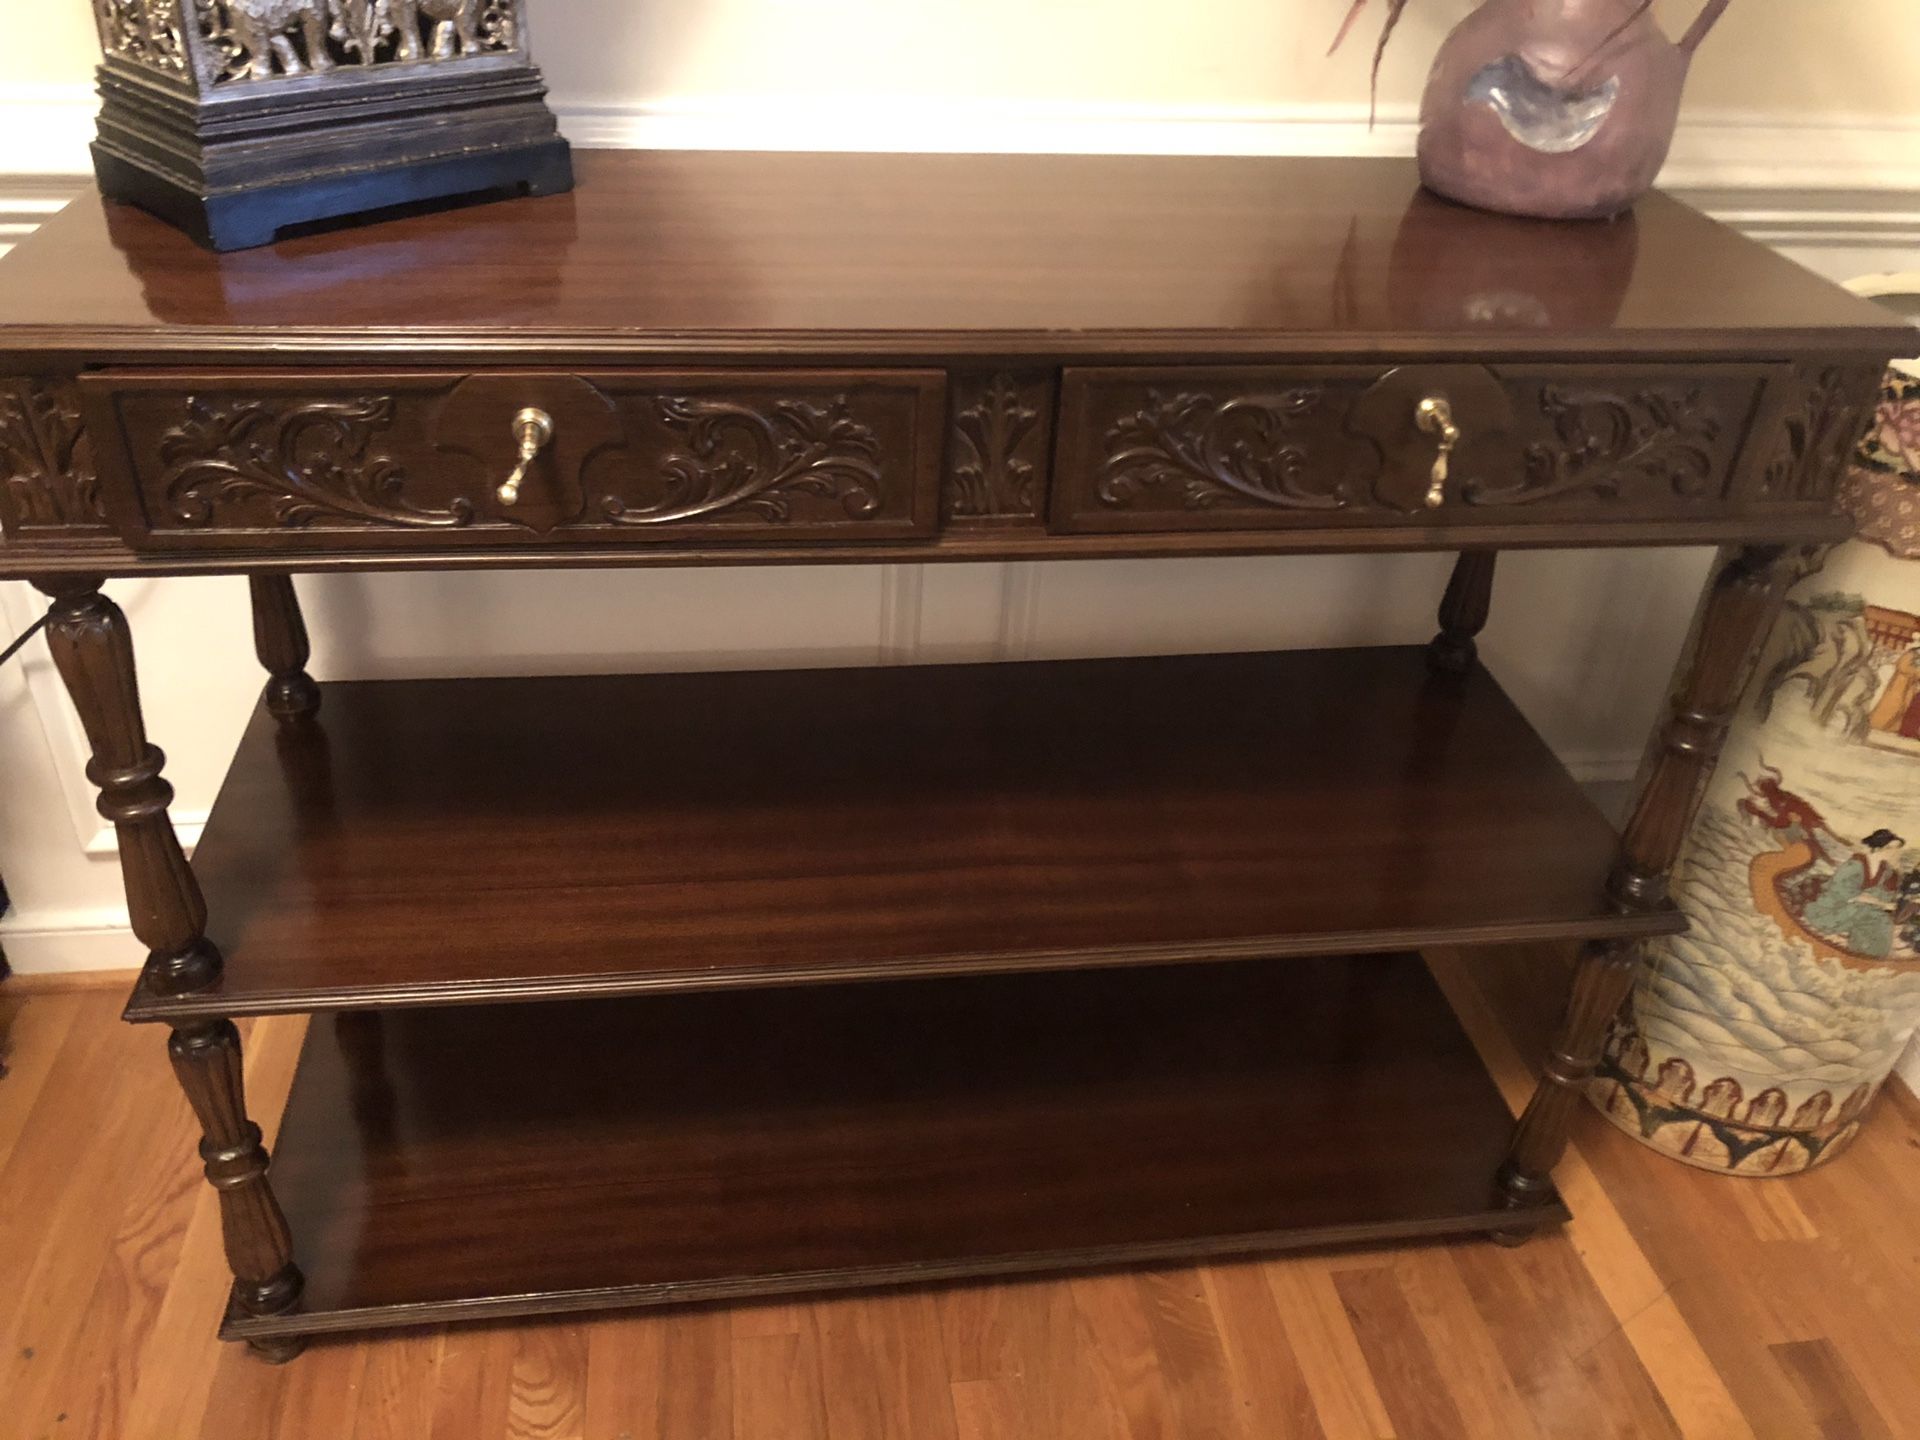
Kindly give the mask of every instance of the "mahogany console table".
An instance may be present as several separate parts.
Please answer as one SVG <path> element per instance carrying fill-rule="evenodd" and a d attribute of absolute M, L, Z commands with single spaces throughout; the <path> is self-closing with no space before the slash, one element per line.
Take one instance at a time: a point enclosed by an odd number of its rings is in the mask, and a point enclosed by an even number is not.
<path fill-rule="evenodd" d="M 50 645 L 91 739 L 101 810 L 117 827 L 134 928 L 151 953 L 126 1015 L 171 1026 L 171 1062 L 200 1119 L 235 1282 L 223 1332 L 282 1358 L 315 1332 L 1478 1232 L 1514 1239 L 1565 1216 L 1549 1178 L 1640 938 L 1681 929 L 1664 882 L 1746 668 L 1799 549 L 1844 535 L 1829 498 L 1906 329 L 1667 198 L 1614 225 L 1547 225 L 1473 214 L 1423 196 L 1405 162 L 1200 159 L 581 155 L 578 191 L 210 255 L 142 213 L 82 197 L 0 264 L 0 569 L 51 596 Z M 997 560 L 1419 549 L 1461 552 L 1431 648 L 844 672 L 314 684 L 291 576 L 326 570 Z M 1635 812 L 1616 836 L 1475 658 L 1500 548 L 1728 545 Z M 143 730 L 129 632 L 103 577 L 247 573 L 266 690 L 190 869 L 170 825 L 162 757 Z M 1582 944 L 1564 1030 L 1518 1130 L 1415 954 L 1426 943 L 1546 938 Z M 236 1016 L 316 1013 L 272 1168 L 244 1105 Z"/>

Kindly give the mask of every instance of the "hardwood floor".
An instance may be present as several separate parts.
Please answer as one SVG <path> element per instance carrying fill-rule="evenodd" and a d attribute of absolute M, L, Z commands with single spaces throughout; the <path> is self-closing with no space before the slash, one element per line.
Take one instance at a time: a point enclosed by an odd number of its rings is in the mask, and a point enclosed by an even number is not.
<path fill-rule="evenodd" d="M 195 1131 L 151 1031 L 118 1024 L 119 990 L 19 990 L 0 986 L 9 1068 L 0 1090 L 0 1429 L 6 1440 L 306 1440 L 487 1440 L 501 1436 L 607 1440 L 1006 1440 L 1513 1437 L 1889 1437 L 1915 1433 L 1920 1396 L 1920 1104 L 1896 1086 L 1856 1146 L 1830 1169 L 1785 1181 L 1726 1181 L 1654 1157 L 1585 1113 L 1560 1179 L 1577 1219 L 1569 1230 L 1511 1252 L 1480 1242 L 1203 1267 L 531 1325 L 487 1325 L 317 1345 L 289 1367 L 273 1368 L 211 1338 L 225 1291 L 215 1203 L 190 1160 Z M 1523 1101 L 1560 984 L 1558 967 L 1528 949 L 1432 954 L 1432 966 L 1512 1104 Z M 305 1021 L 273 1017 L 249 1026 L 247 1087 L 263 1124 L 280 1114 Z"/>

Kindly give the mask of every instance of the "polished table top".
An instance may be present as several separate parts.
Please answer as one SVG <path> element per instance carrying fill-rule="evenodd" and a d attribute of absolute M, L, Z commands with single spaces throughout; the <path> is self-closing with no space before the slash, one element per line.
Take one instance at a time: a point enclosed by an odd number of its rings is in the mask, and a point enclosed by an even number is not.
<path fill-rule="evenodd" d="M 1132 356 L 1500 353 L 1772 355 L 1780 351 L 1897 349 L 1910 343 L 1888 315 L 1678 203 L 1655 195 L 1618 223 L 1544 223 L 1470 212 L 1421 192 L 1411 161 L 1353 159 L 583 152 L 576 193 L 445 211 L 306 236 L 257 251 L 213 255 L 147 214 L 85 194 L 0 262 L 0 357 L 58 352 L 94 361 L 234 352 L 295 363 L 346 356 L 554 355 L 555 348 L 626 357 L 951 356 L 960 353 Z"/>

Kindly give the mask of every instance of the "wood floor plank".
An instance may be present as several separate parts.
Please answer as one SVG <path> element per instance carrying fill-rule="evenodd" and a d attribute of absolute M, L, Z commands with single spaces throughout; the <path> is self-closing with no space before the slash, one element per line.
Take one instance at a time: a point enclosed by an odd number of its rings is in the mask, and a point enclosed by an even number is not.
<path fill-rule="evenodd" d="M 733 1431 L 733 1345 L 728 1314 L 722 1309 L 702 1309 L 593 1320 L 588 1326 L 588 1375 L 584 1431 L 591 1440 L 642 1440 L 656 1436 L 726 1437 Z"/>
<path fill-rule="evenodd" d="M 1841 1158 L 1841 1168 L 1824 1170 L 1805 1178 L 1822 1182 L 1808 1193 L 1818 1197 L 1824 1224 L 1831 1226 L 1818 1241 L 1791 1247 L 1792 1264 L 1772 1266 L 1766 1286 L 1776 1305 L 1796 1307 L 1806 1318 L 1808 1340 L 1832 1342 L 1881 1414 L 1892 1416 L 1920 1415 L 1920 1287 L 1913 1279 L 1920 1271 L 1920 1236 L 1912 1223 L 1889 1223 L 1885 1199 L 1898 1191 L 1880 1183 L 1871 1150 L 1862 1148 Z M 1909 1217 L 1919 1212 L 1896 1198 L 1895 1207 Z"/>
<path fill-rule="evenodd" d="M 439 1385 L 439 1367 L 447 1334 L 439 1330 L 416 1330 L 361 1342 L 368 1354 L 361 1382 L 361 1400 L 354 1419 L 351 1440 L 424 1440 L 431 1432 Z"/>
<path fill-rule="evenodd" d="M 124 1203 L 78 1329 L 65 1340 L 61 1372 L 64 1383 L 46 1405 L 67 1416 L 74 1433 L 120 1436 L 127 1430 L 141 1375 L 137 1365 L 143 1338 L 152 1332 L 176 1273 L 201 1184 L 195 1165 L 181 1165 L 182 1157 L 193 1155 L 199 1129 L 183 1097 L 166 1085 L 143 1091 L 149 1102 L 143 1132 L 125 1150 L 115 1178 Z M 23 1416 L 34 1416 L 34 1403 L 28 1391 L 14 1396 Z"/>
<path fill-rule="evenodd" d="M 1265 1269 L 1289 1346 L 1299 1359 L 1320 1425 L 1330 1440 L 1396 1440 L 1396 1430 L 1376 1385 L 1326 1260 L 1313 1257 L 1271 1262 Z"/>
<path fill-rule="evenodd" d="M 1448 1254 L 1538 1429 L 1558 1440 L 1678 1440 L 1680 1430 L 1569 1241 L 1546 1237 L 1514 1251 L 1491 1246 L 1457 1246 Z"/>
<path fill-rule="evenodd" d="M 1284 1437 L 1288 1440 L 1329 1440 L 1316 1410 L 1311 1388 L 1289 1341 L 1261 1263 L 1207 1266 L 1201 1273 L 1210 1307 L 1215 1317 L 1227 1371 L 1226 1386 L 1239 1407 L 1239 1432 L 1249 1440 Z"/>
<path fill-rule="evenodd" d="M 666 1335 L 674 1320 L 668 1315 L 596 1316 L 586 1323 L 588 1353 L 585 1428 L 590 1440 L 616 1440 L 653 1434 L 659 1413 Z"/>
<path fill-rule="evenodd" d="M 114 969 L 36 974 L 15 974 L 5 978 L 4 997 L 21 1000 L 59 995 L 107 992 L 118 1006 L 139 981 L 141 972 L 138 966 Z M 0 1033 L 4 1033 L 5 1010 L 0 1009 Z"/>
<path fill-rule="evenodd" d="M 188 1165 L 186 1172 L 193 1196 L 190 1216 L 167 1292 L 135 1359 L 138 1379 L 124 1440 L 173 1440 L 198 1434 L 207 1411 L 217 1365 L 208 1353 L 207 1334 L 216 1325 L 230 1280 L 224 1261 L 217 1199 Z M 219 1346 L 219 1351 L 233 1351 L 241 1347 Z"/>
<path fill-rule="evenodd" d="M 1788 1184 L 1755 1182 L 1729 1185 L 1725 1188 L 1752 1228 L 1753 1238 L 1760 1243 L 1790 1240 L 1809 1240 L 1818 1238 L 1818 1229 L 1799 1203 L 1796 1186 Z"/>
<path fill-rule="evenodd" d="M 835 1440 L 892 1440 L 902 1434 L 933 1440 L 956 1440 L 951 1384 L 945 1367 L 936 1296 L 922 1290 L 867 1295 L 819 1305 L 815 1311 L 828 1428 Z"/>
<path fill-rule="evenodd" d="M 311 1345 L 296 1363 L 285 1366 L 286 1376 L 271 1434 L 275 1435 L 340 1436 L 352 1433 L 362 1400 L 362 1387 L 371 1347 L 358 1339 L 328 1340 Z M 217 1422 L 220 1417 L 210 1411 L 208 1421 Z"/>
<path fill-rule="evenodd" d="M 79 993 L 41 996 L 29 1004 L 22 996 L 0 992 L 0 1083 L 0 1157 L 10 1154 L 26 1124 L 79 1016 L 93 1009 Z"/>
<path fill-rule="evenodd" d="M 1515 1387 L 1495 1341 L 1487 1329 L 1450 1254 L 1445 1249 L 1421 1247 L 1399 1254 L 1390 1270 L 1433 1354 L 1444 1357 L 1447 1389 L 1469 1435 L 1499 1435 L 1512 1440 L 1545 1440 L 1542 1431 Z"/>
<path fill-rule="evenodd" d="M 581 1440 L 584 1434 L 588 1360 L 588 1344 L 584 1324 L 561 1322 L 521 1328 L 518 1332 L 510 1386 L 507 1433 L 511 1440 Z"/>
<path fill-rule="evenodd" d="M 1177 1436 L 1176 1414 L 1166 1378 L 1161 1372 L 1150 1319 L 1134 1276 L 1123 1274 L 1077 1276 L 1068 1282 L 1077 1321 L 1100 1385 L 1126 1423 L 1124 1433 L 1130 1437 Z"/>
<path fill-rule="evenodd" d="M 808 1302 L 775 1300 L 744 1303 L 728 1308 L 729 1333 L 735 1342 L 749 1338 L 798 1335 L 810 1320 Z"/>
<path fill-rule="evenodd" d="M 654 1396 L 655 1436 L 726 1436 L 732 1429 L 731 1339 L 727 1317 L 721 1310 L 698 1310 L 675 1317 L 661 1328 L 657 1387 Z M 637 1428 L 633 1440 L 639 1440 L 650 1432 Z"/>
<path fill-rule="evenodd" d="M 515 1328 L 500 1324 L 450 1328 L 444 1336 L 436 1366 L 432 1417 L 426 1440 L 503 1440 L 507 1432 L 512 1396 L 512 1370 L 517 1347 Z"/>
<path fill-rule="evenodd" d="M 1684 1436 L 1664 1396 L 1653 1382 L 1626 1331 L 1615 1330 L 1576 1355 L 1575 1361 L 1593 1399 L 1586 1416 L 1596 1432 L 1623 1440 L 1658 1440 Z M 1556 1434 L 1551 1416 L 1541 1419 L 1549 1434 Z M 1574 1427 L 1568 1426 L 1567 1434 L 1575 1433 Z"/>
<path fill-rule="evenodd" d="M 1044 1345 L 1047 1318 L 1043 1284 L 1019 1283 L 973 1283 L 956 1285 L 943 1292 L 938 1310 L 944 1360 L 950 1383 L 957 1385 L 980 1381 L 1020 1381 L 1025 1366 L 1037 1359 Z"/>
<path fill-rule="evenodd" d="M 1038 1436 L 1042 1433 L 1026 1427 L 1025 1395 L 1018 1381 L 1009 1379 L 977 1379 L 954 1382 L 952 1389 L 957 1440 L 1011 1440 L 1016 1437 Z M 736 1440 L 745 1439 L 736 1432 Z"/>
<path fill-rule="evenodd" d="M 1843 1356 L 1830 1341 L 1818 1340 L 1782 1344 L 1771 1347 L 1783 1370 L 1801 1392 L 1817 1422 L 1822 1440 L 1894 1440 L 1894 1431 L 1869 1398 Z"/>
<path fill-rule="evenodd" d="M 1608 1188 L 1590 1202 L 1583 1226 L 1598 1220 L 1616 1237 L 1627 1237 L 1665 1287 L 1659 1301 L 1638 1314 L 1618 1305 L 1649 1369 L 1687 1432 L 1740 1433 L 1740 1426 L 1796 1424 L 1804 1430 L 1812 1424 L 1799 1394 L 1784 1380 L 1766 1347 L 1810 1334 L 1810 1318 L 1778 1303 L 1777 1291 L 1761 1278 L 1791 1257 L 1785 1241 L 1763 1247 L 1745 1231 L 1728 1186 L 1792 1181 L 1749 1181 L 1697 1172 L 1654 1155 L 1609 1126 L 1592 1131 L 1591 1147 L 1614 1176 Z M 1689 1413 L 1680 1399 L 1708 1407 L 1703 1413 Z M 1598 1179 L 1580 1182 L 1599 1191 Z"/>
<path fill-rule="evenodd" d="M 831 1440 L 817 1332 L 809 1321 L 789 1332 L 734 1335 L 731 1342 L 732 1432 L 733 1440 Z"/>
<path fill-rule="evenodd" d="M 1393 1269 L 1372 1268 L 1334 1271 L 1333 1279 L 1376 1387 L 1398 1433 L 1421 1440 L 1469 1440 L 1468 1424 L 1455 1404 L 1444 1374 Z"/>
<path fill-rule="evenodd" d="M 1024 1281 L 1006 1284 L 951 1287 L 940 1294 L 940 1321 L 957 1431 L 963 1436 L 991 1425 L 996 1436 L 1030 1436 L 1054 1440 L 1124 1440 L 1133 1432 L 1103 1347 L 1099 1316 L 1086 1313 L 1071 1285 Z"/>
<path fill-rule="evenodd" d="M 292 1367 L 263 1364 L 243 1346 L 216 1344 L 203 1353 L 211 1371 L 204 1410 L 194 1431 L 180 1433 L 196 1435 L 199 1440 L 233 1440 L 240 1436 L 276 1437 L 283 1397 L 292 1383 Z M 313 1433 L 303 1426 L 286 1440 Z M 473 1431 L 469 1440 L 494 1440 Z"/>
<path fill-rule="evenodd" d="M 1173 1434 L 1188 1440 L 1236 1440 L 1244 1433 L 1240 1402 L 1232 1383 L 1232 1373 L 1218 1329 L 1218 1318 L 1209 1299 L 1205 1278 L 1197 1268 L 1143 1273 L 1135 1278 L 1152 1343 L 1155 1367 L 1173 1416 Z"/>
<path fill-rule="evenodd" d="M 1554 1173 L 1556 1184 L 1576 1217 L 1566 1232 L 1685 1435 L 1747 1440 L 1754 1432 L 1738 1400 L 1669 1292 L 1671 1285 L 1644 1249 L 1576 1138 Z M 1533 1092 L 1537 1071 L 1521 1056 L 1520 1044 L 1542 1054 L 1552 1025 L 1539 999 L 1516 981 L 1515 957 L 1474 952 L 1470 961 L 1456 950 L 1429 952 L 1429 966 L 1516 1115 Z M 1576 1134 L 1630 1145 L 1597 1114 L 1577 1115 Z M 1538 947 L 1508 947 L 1533 959 L 1535 972 L 1525 983 L 1536 987 L 1552 973 Z M 1658 1157 L 1640 1153 L 1625 1168 L 1629 1176 L 1651 1173 Z M 1484 965 L 1506 985 L 1491 991 L 1503 998 L 1496 1004 L 1475 972 Z"/>
<path fill-rule="evenodd" d="M 151 1161 L 156 1116 L 172 1099 L 166 1090 L 113 1082 L 151 1057 L 142 1053 L 150 1037 L 122 1026 L 89 1025 L 74 1032 L 35 1108 L 39 1121 L 25 1132 L 0 1173 L 8 1205 L 0 1210 L 0 1253 L 14 1257 L 12 1314 L 0 1320 L 0 1393 L 27 1428 L 54 1424 L 54 1415 L 85 1406 L 106 1343 L 101 1333 L 116 1317 L 92 1309 L 91 1303 L 115 1261 L 115 1238 L 127 1200 L 125 1174 L 139 1175 Z M 50 1219 L 89 1238 L 87 1244 L 66 1243 Z"/>

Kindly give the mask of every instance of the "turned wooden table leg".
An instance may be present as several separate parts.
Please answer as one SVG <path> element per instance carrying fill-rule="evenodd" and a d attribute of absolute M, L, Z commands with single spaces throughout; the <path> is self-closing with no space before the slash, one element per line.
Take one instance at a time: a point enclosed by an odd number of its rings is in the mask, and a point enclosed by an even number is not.
<path fill-rule="evenodd" d="M 1670 875 L 1722 747 L 1761 640 L 1777 614 L 1792 577 L 1781 547 L 1748 547 L 1726 557 L 1712 580 L 1689 659 L 1647 766 L 1637 802 L 1623 833 L 1618 860 L 1608 883 L 1609 895 L 1623 912 L 1647 912 L 1665 905 Z M 1568 1011 L 1537 1092 L 1522 1118 L 1497 1185 L 1509 1207 L 1523 1209 L 1545 1204 L 1553 1193 L 1549 1173 L 1565 1149 L 1576 1106 L 1603 1048 L 1606 1030 L 1630 992 L 1638 960 L 1637 947 L 1627 942 L 1596 942 L 1581 952 Z M 1516 1244 L 1531 1231 L 1518 1227 L 1495 1237 Z"/>
<path fill-rule="evenodd" d="M 1638 956 L 1631 942 L 1593 942 L 1583 947 L 1576 970 L 1568 1008 L 1536 1092 L 1522 1115 L 1497 1181 L 1504 1204 L 1513 1209 L 1528 1209 L 1547 1204 L 1554 1194 L 1551 1172 L 1565 1152 L 1574 1115 L 1601 1056 L 1608 1024 L 1625 1001 L 1633 979 Z M 1494 1233 L 1494 1238 L 1504 1244 L 1521 1244 L 1534 1232 L 1530 1227 Z"/>
<path fill-rule="evenodd" d="M 1776 618 L 1793 577 L 1782 547 L 1750 547 L 1733 552 L 1714 576 L 1699 622 L 1690 667 L 1646 769 L 1638 799 L 1623 834 L 1619 859 L 1609 883 L 1610 894 L 1625 908 L 1647 910 L 1665 902 L 1669 876 L 1723 747 L 1737 705 L 1753 667 L 1758 645 Z"/>
<path fill-rule="evenodd" d="M 265 694 L 267 710 L 285 723 L 313 716 L 320 707 L 320 689 L 305 671 L 312 650 L 291 576 L 282 575 L 249 576 L 256 652 L 270 677 Z"/>
<path fill-rule="evenodd" d="M 1459 675 L 1470 672 L 1478 659 L 1477 638 L 1489 620 L 1497 551 L 1471 550 L 1460 553 L 1439 611 L 1440 632 L 1428 646 L 1429 665 L 1437 673 Z"/>
<path fill-rule="evenodd" d="M 99 810 L 116 828 L 132 927 L 149 952 L 142 983 L 158 993 L 177 995 L 207 990 L 221 977 L 222 957 L 205 933 L 206 905 L 168 817 L 173 792 L 163 777 L 164 755 L 146 739 L 131 642 L 124 615 L 89 576 L 36 582 L 52 599 L 46 637 L 87 734 L 93 754 L 87 774 L 100 791 Z M 226 1250 L 240 1306 L 257 1315 L 285 1314 L 297 1307 L 303 1281 L 293 1261 L 287 1225 L 266 1178 L 268 1161 L 258 1128 L 245 1115 L 238 1033 L 229 1020 L 179 1022 L 170 1045 L 174 1070 L 203 1127 L 202 1153 L 208 1178 L 219 1193 Z M 298 1344 L 255 1347 L 275 1359 L 291 1358 Z"/>
<path fill-rule="evenodd" d="M 240 1036 L 229 1019 L 177 1023 L 168 1047 L 174 1071 L 202 1126 L 201 1154 L 207 1179 L 219 1195 L 224 1246 L 235 1280 L 234 1295 L 241 1308 L 251 1315 L 282 1315 L 298 1307 L 304 1280 L 293 1260 L 290 1230 L 268 1180 L 269 1160 L 260 1129 L 246 1114 Z M 298 1340 L 252 1342 L 257 1353 L 276 1361 L 291 1359 L 304 1345 Z"/>

